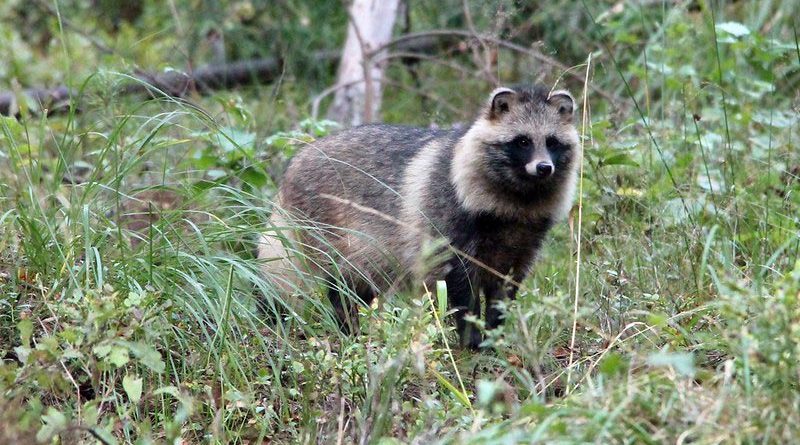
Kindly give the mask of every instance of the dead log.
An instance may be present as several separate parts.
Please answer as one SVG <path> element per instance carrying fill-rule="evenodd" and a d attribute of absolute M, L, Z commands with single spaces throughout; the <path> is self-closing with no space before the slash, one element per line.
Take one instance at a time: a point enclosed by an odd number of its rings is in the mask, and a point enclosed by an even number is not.
<path fill-rule="evenodd" d="M 131 81 L 125 83 L 117 93 L 123 94 L 148 94 L 156 96 L 184 97 L 192 93 L 207 94 L 215 90 L 226 89 L 258 83 L 270 83 L 283 73 L 284 60 L 276 57 L 246 60 L 217 65 L 208 65 L 189 71 L 170 70 L 160 73 L 138 72 L 132 75 Z M 40 111 L 50 114 L 60 114 L 69 110 L 70 98 L 75 96 L 75 91 L 63 86 L 52 88 L 27 88 L 20 91 L 21 96 L 37 105 L 36 115 Z M 397 50 L 409 53 L 430 54 L 449 44 L 448 40 L 429 36 L 422 36 L 400 42 L 396 46 Z M 19 115 L 18 95 L 12 91 L 0 91 L 0 116 Z M 341 55 L 339 50 L 324 50 L 312 54 L 308 63 L 327 66 L 332 70 Z"/>
<path fill-rule="evenodd" d="M 39 105 L 40 109 L 46 110 L 50 113 L 58 113 L 68 110 L 71 95 L 69 89 L 63 85 L 52 89 L 40 88 L 30 88 L 22 90 L 21 93 L 28 99 Z M 0 115 L 6 116 L 19 115 L 19 107 L 17 101 L 17 96 L 14 92 L 6 91 L 0 91 Z"/>

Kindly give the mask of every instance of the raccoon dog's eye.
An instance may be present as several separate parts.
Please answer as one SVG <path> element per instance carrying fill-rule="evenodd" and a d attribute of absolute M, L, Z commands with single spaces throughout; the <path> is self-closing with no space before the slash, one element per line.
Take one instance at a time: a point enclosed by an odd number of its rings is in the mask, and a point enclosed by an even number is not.
<path fill-rule="evenodd" d="M 530 147 L 531 143 L 531 141 L 526 137 L 521 137 L 517 139 L 517 145 L 522 148 L 526 148 Z"/>
<path fill-rule="evenodd" d="M 547 148 L 553 150 L 558 150 L 562 149 L 567 148 L 560 140 L 553 136 L 548 136 L 545 141 L 546 145 Z"/>

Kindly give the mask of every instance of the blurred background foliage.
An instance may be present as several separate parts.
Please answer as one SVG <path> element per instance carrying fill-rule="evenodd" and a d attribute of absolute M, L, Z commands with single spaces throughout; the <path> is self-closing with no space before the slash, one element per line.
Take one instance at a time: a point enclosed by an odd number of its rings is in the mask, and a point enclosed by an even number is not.
<path fill-rule="evenodd" d="M 312 55 L 320 51 L 340 51 L 348 14 L 340 2 L 286 1 L 209 1 L 181 0 L 130 2 L 107 0 L 69 0 L 54 2 L 43 0 L 7 0 L 0 8 L 0 31 L 4 63 L 0 70 L 0 85 L 7 85 L 15 78 L 25 86 L 43 86 L 84 79 L 101 68 L 123 71 L 176 69 L 188 70 L 222 60 L 229 61 L 276 56 L 285 62 L 283 88 L 300 88 L 306 92 L 319 92 L 333 84 L 335 72 L 328 64 L 316 63 Z M 710 9 L 707 2 L 577 2 L 568 6 L 558 2 L 539 3 L 516 1 L 471 2 L 415 0 L 406 7 L 396 26 L 399 34 L 440 29 L 469 29 L 463 7 L 469 9 L 474 28 L 481 33 L 532 48 L 570 67 L 584 63 L 589 52 L 602 53 L 592 83 L 622 101 L 627 93 L 616 71 L 624 72 L 637 98 L 663 94 L 678 96 L 687 83 L 700 90 L 705 82 L 716 81 L 714 60 L 707 57 L 717 43 L 706 38 Z M 759 33 L 741 35 L 734 29 L 720 50 L 734 49 L 749 61 L 748 76 L 734 76 L 730 66 L 723 66 L 724 83 L 748 82 L 747 89 L 755 94 L 768 83 L 787 93 L 798 89 L 798 74 L 790 63 L 780 64 L 774 59 L 789 59 L 794 41 L 792 20 L 800 11 L 800 4 L 783 1 L 721 3 L 717 22 L 723 23 L 726 16 Z M 408 113 L 409 117 L 432 120 L 432 113 L 445 113 L 444 121 L 469 118 L 468 112 L 452 116 L 466 104 L 457 102 L 462 95 L 435 94 L 476 78 L 471 53 L 462 47 L 447 54 L 465 73 L 423 65 L 425 82 L 418 84 L 417 102 L 422 92 L 438 98 L 452 107 L 432 106 L 427 113 Z M 499 79 L 528 82 L 549 74 L 552 81 L 561 73 L 516 51 L 500 51 L 497 70 Z M 398 103 L 408 92 L 389 87 L 387 111 L 404 110 Z M 394 62 L 393 78 L 403 86 L 409 81 L 402 76 L 419 66 Z M 576 79 L 566 78 L 571 87 L 581 87 Z M 648 69 L 662 74 L 647 79 Z M 617 105 L 600 102 L 595 107 Z M 722 56 L 725 61 L 734 64 L 734 59 Z"/>

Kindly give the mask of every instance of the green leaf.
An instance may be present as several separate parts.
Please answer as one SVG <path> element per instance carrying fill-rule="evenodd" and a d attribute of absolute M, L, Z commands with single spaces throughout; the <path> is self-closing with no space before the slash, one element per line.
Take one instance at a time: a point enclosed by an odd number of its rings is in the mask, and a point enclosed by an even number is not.
<path fill-rule="evenodd" d="M 129 362 L 129 356 L 128 349 L 122 346 L 114 346 L 111 350 L 111 352 L 107 359 L 107 361 L 119 368 L 125 365 Z"/>
<path fill-rule="evenodd" d="M 446 282 L 442 280 L 436 281 L 436 289 L 438 313 L 440 318 L 444 317 L 447 311 L 447 289 Z"/>
<path fill-rule="evenodd" d="M 342 126 L 338 123 L 330 120 L 324 120 L 316 121 L 309 119 L 305 119 L 298 124 L 303 131 L 313 134 L 316 138 L 322 137 L 328 134 L 333 130 Z"/>
<path fill-rule="evenodd" d="M 82 421 L 87 425 L 96 425 L 99 419 L 100 414 L 99 411 L 99 403 L 98 399 L 94 399 L 87 402 L 83 405 L 82 414 L 81 413 Z"/>
<path fill-rule="evenodd" d="M 480 379 L 477 384 L 477 401 L 479 406 L 486 408 L 494 401 L 496 396 L 500 391 L 501 389 L 495 381 L 486 380 Z"/>
<path fill-rule="evenodd" d="M 22 346 L 14 347 L 14 351 L 19 361 L 24 364 L 27 364 L 27 359 L 30 354 L 32 350 L 31 348 Z"/>
<path fill-rule="evenodd" d="M 0 140 L 8 139 L 17 143 L 24 139 L 25 127 L 14 117 L 0 116 Z"/>
<path fill-rule="evenodd" d="M 240 150 L 249 155 L 252 153 L 255 141 L 255 133 L 248 132 L 229 127 L 224 127 L 219 130 L 218 134 L 215 135 L 217 144 L 225 152 L 230 153 L 235 152 Z"/>
<path fill-rule="evenodd" d="M 647 362 L 650 366 L 659 367 L 670 367 L 680 374 L 687 376 L 690 376 L 694 375 L 695 370 L 693 358 L 692 354 L 687 352 L 669 352 L 664 351 L 660 352 L 654 353 L 648 357 Z"/>
<path fill-rule="evenodd" d="M 599 372 L 607 376 L 612 376 L 623 373 L 627 369 L 627 365 L 622 356 L 618 353 L 610 352 L 603 358 L 598 367 Z"/>
<path fill-rule="evenodd" d="M 33 331 L 33 322 L 29 319 L 23 319 L 18 322 L 17 327 L 20 337 L 22 345 L 30 349 L 31 343 L 31 339 Z"/>
<path fill-rule="evenodd" d="M 115 445 L 119 443 L 115 436 L 111 432 L 114 426 L 106 426 L 102 428 L 94 428 L 93 433 L 102 438 L 107 444 L 111 445 Z"/>
<path fill-rule="evenodd" d="M 295 145 L 312 142 L 315 138 L 301 131 L 291 131 L 289 132 L 279 132 L 274 134 L 266 139 L 265 143 L 288 155 L 292 154 Z"/>
<path fill-rule="evenodd" d="M 727 22 L 723 23 L 716 24 L 716 28 L 723 31 L 736 37 L 741 37 L 750 34 L 750 30 L 744 25 L 740 23 L 736 22 Z"/>
<path fill-rule="evenodd" d="M 73 344 L 77 343 L 81 340 L 82 336 L 81 332 L 77 329 L 73 327 L 65 327 L 63 331 L 58 334 L 62 339 L 68 343 Z"/>
<path fill-rule="evenodd" d="M 167 386 L 155 390 L 152 394 L 156 396 L 163 394 L 168 394 L 173 396 L 181 403 L 175 415 L 175 421 L 182 424 L 194 411 L 194 400 L 190 397 L 188 395 L 182 394 L 178 388 L 174 386 Z"/>
<path fill-rule="evenodd" d="M 629 154 L 625 153 L 617 153 L 601 160 L 601 165 L 625 165 L 638 167 L 639 165 Z"/>
<path fill-rule="evenodd" d="M 128 347 L 131 353 L 138 359 L 141 364 L 158 373 L 164 372 L 165 368 L 165 364 L 162 359 L 161 355 L 156 349 L 149 345 L 139 342 L 134 343 L 132 342 L 124 342 L 123 344 Z"/>
<path fill-rule="evenodd" d="M 65 348 L 64 348 L 61 355 L 61 359 L 64 360 L 75 359 L 79 359 L 83 357 L 83 354 L 78 350 L 72 347 L 67 347 Z"/>
<path fill-rule="evenodd" d="M 143 386 L 143 382 L 142 378 L 133 377 L 130 375 L 125 375 L 123 378 L 122 384 L 128 398 L 134 404 L 138 403 L 141 399 Z"/>
<path fill-rule="evenodd" d="M 653 312 L 648 315 L 647 320 L 648 324 L 654 327 L 658 327 L 660 328 L 666 326 L 669 320 L 669 315 L 659 312 Z"/>
<path fill-rule="evenodd" d="M 436 370 L 432 369 L 434 375 L 440 383 L 454 395 L 456 399 L 460 402 L 466 407 L 471 409 L 472 406 L 468 396 L 455 387 L 455 386 Z"/>
<path fill-rule="evenodd" d="M 546 415 L 551 409 L 546 405 L 536 401 L 532 401 L 527 403 L 520 408 L 520 414 L 523 416 L 540 417 Z"/>
<path fill-rule="evenodd" d="M 105 357 L 110 353 L 112 349 L 112 345 L 111 345 L 107 343 L 103 344 L 100 344 L 93 347 L 92 351 L 97 357 L 101 359 Z"/>
<path fill-rule="evenodd" d="M 256 188 L 260 188 L 266 186 L 269 181 L 269 177 L 261 169 L 257 169 L 252 167 L 249 167 L 244 169 L 239 175 L 242 180 L 246 183 Z"/>
<path fill-rule="evenodd" d="M 123 304 L 127 307 L 139 306 L 146 296 L 146 292 L 139 292 L 133 291 L 128 294 L 127 298 L 124 299 Z"/>
<path fill-rule="evenodd" d="M 43 425 L 36 435 L 37 441 L 42 442 L 49 441 L 53 436 L 66 429 L 68 421 L 64 414 L 53 407 L 49 407 L 46 412 L 42 417 Z"/>
<path fill-rule="evenodd" d="M 227 174 L 224 170 L 218 169 L 211 169 L 206 172 L 206 176 L 212 180 L 212 181 L 216 181 L 220 179 L 225 177 Z"/>

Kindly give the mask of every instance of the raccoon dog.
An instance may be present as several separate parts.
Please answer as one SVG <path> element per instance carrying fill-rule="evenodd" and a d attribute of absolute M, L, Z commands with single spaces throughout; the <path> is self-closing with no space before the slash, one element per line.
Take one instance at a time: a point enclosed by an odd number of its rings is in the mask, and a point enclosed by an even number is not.
<path fill-rule="evenodd" d="M 525 278 L 548 230 L 566 216 L 572 205 L 581 153 L 574 119 L 575 101 L 568 92 L 538 86 L 495 89 L 469 128 L 458 130 L 438 130 L 390 125 L 364 125 L 316 141 L 303 148 L 291 161 L 279 190 L 277 207 L 271 222 L 275 230 L 263 236 L 258 250 L 266 276 L 277 281 L 303 270 L 323 280 L 343 330 L 354 328 L 354 312 L 342 292 L 353 292 L 367 305 L 378 293 L 394 290 L 401 283 L 432 286 L 436 280 L 444 280 L 462 344 L 476 349 L 481 342 L 481 334 L 463 318 L 468 314 L 480 316 L 480 292 L 485 296 L 485 325 L 489 330 L 500 325 L 502 315 L 493 301 L 516 296 L 517 284 Z"/>

